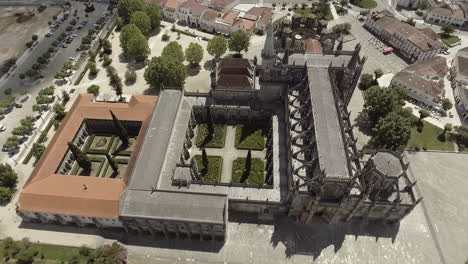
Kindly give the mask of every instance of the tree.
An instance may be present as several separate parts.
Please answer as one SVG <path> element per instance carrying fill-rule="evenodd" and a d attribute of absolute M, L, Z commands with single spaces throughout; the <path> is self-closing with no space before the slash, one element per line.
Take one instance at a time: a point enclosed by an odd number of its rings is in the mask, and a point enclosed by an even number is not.
<path fill-rule="evenodd" d="M 115 174 L 119 172 L 119 168 L 118 165 L 112 157 L 107 153 L 105 155 L 107 159 L 109 164 L 113 170 Z"/>
<path fill-rule="evenodd" d="M 208 170 L 209 162 L 208 157 L 206 151 L 206 149 L 204 148 L 202 148 L 202 163 L 204 168 L 202 174 L 206 174 L 207 170 Z"/>
<path fill-rule="evenodd" d="M 419 9 L 424 10 L 428 10 L 430 7 L 429 1 L 427 0 L 423 0 L 420 2 Z"/>
<path fill-rule="evenodd" d="M 144 73 L 144 77 L 145 81 L 153 87 L 158 89 L 164 86 L 183 87 L 187 76 L 185 66 L 175 58 L 166 56 L 159 57 L 153 57 L 149 63 Z"/>
<path fill-rule="evenodd" d="M 133 38 L 135 35 L 142 34 L 140 30 L 136 25 L 132 24 L 128 24 L 122 28 L 119 39 L 120 41 L 120 45 L 124 53 L 127 53 L 128 51 L 128 44 L 129 40 Z"/>
<path fill-rule="evenodd" d="M 179 62 L 182 63 L 184 60 L 184 53 L 180 44 L 179 44 L 175 41 L 171 41 L 173 42 L 169 42 L 164 48 L 161 55 L 163 57 L 171 57 L 175 59 Z"/>
<path fill-rule="evenodd" d="M 454 26 L 450 24 L 443 24 L 441 27 L 442 33 L 443 31 L 442 35 L 446 37 L 449 37 L 454 31 Z"/>
<path fill-rule="evenodd" d="M 375 80 L 376 80 L 383 76 L 384 73 L 382 69 L 378 68 L 379 69 L 374 70 Z"/>
<path fill-rule="evenodd" d="M 373 84 L 374 86 L 375 81 L 372 74 L 366 73 L 364 74 L 362 74 L 359 85 L 359 88 L 362 90 L 366 90 L 372 86 Z"/>
<path fill-rule="evenodd" d="M 446 111 L 452 108 L 453 106 L 452 101 L 451 103 L 450 99 L 446 98 L 444 98 L 441 100 L 442 108 Z"/>
<path fill-rule="evenodd" d="M 154 29 L 158 28 L 162 19 L 159 8 L 155 5 L 150 3 L 147 3 L 147 4 L 144 11 L 145 11 L 149 18 L 151 23 L 151 28 Z"/>
<path fill-rule="evenodd" d="M 62 90 L 62 96 L 63 104 L 65 104 L 70 100 L 70 96 L 68 92 L 64 90 Z"/>
<path fill-rule="evenodd" d="M 186 50 L 185 51 L 185 56 L 188 62 L 192 65 L 198 65 L 201 61 L 203 58 L 203 50 L 202 46 L 196 43 L 190 43 Z"/>
<path fill-rule="evenodd" d="M 135 12 L 144 10 L 145 4 L 143 0 L 121 0 L 119 1 L 118 2 L 117 9 L 118 15 L 122 18 L 125 23 L 129 23 L 131 15 Z"/>
<path fill-rule="evenodd" d="M 137 62 L 141 62 L 145 61 L 150 53 L 150 49 L 148 45 L 147 39 L 141 33 L 137 33 L 131 38 L 130 39 L 127 44 L 127 49 L 128 55 L 129 55 L 134 58 Z"/>
<path fill-rule="evenodd" d="M 115 242 L 111 245 L 107 245 L 101 246 L 95 250 L 93 255 L 94 261 L 94 263 L 111 264 L 109 263 L 116 264 L 123 264 L 127 263 L 127 252 L 126 248 L 122 246 L 119 243 Z"/>
<path fill-rule="evenodd" d="M 15 186 L 18 177 L 16 173 L 13 169 L 9 164 L 0 164 L 0 186 L 8 188 L 12 188 Z M 15 139 L 18 140 L 18 138 Z"/>
<path fill-rule="evenodd" d="M 147 35 L 148 33 L 151 29 L 151 22 L 149 17 L 146 12 L 142 11 L 137 11 L 131 14 L 130 23 L 136 25 L 144 35 Z"/>
<path fill-rule="evenodd" d="M 373 130 L 375 134 L 373 139 L 376 146 L 380 148 L 390 149 L 395 150 L 402 146 L 406 146 L 410 136 L 411 131 L 410 126 L 408 120 L 396 113 L 397 112 L 392 112 L 387 115 L 379 120 L 376 126 Z"/>
<path fill-rule="evenodd" d="M 5 203 L 10 201 L 13 195 L 13 190 L 11 188 L 3 187 L 0 186 L 0 201 L 1 203 Z"/>
<path fill-rule="evenodd" d="M 447 132 L 451 132 L 453 129 L 453 125 L 451 123 L 447 123 L 446 125 L 445 123 L 443 134 L 444 136 L 446 133 Z"/>
<path fill-rule="evenodd" d="M 46 148 L 43 144 L 39 143 L 34 143 L 32 149 L 31 148 L 32 155 L 38 159 L 41 157 Z"/>
<path fill-rule="evenodd" d="M 97 74 L 99 71 L 99 69 L 97 69 L 96 64 L 95 62 L 89 62 L 88 65 L 89 70 L 90 70 L 89 74 L 92 75 L 97 75 Z"/>
<path fill-rule="evenodd" d="M 75 158 L 78 165 L 83 169 L 89 171 L 91 168 L 91 162 L 85 153 L 81 151 L 81 149 L 71 142 L 68 142 L 68 146 L 70 150 Z"/>
<path fill-rule="evenodd" d="M 412 18 L 407 18 L 406 22 L 404 22 L 414 27 L 416 25 L 416 21 Z"/>
<path fill-rule="evenodd" d="M 33 112 L 39 112 L 40 110 L 40 108 L 38 104 L 34 104 L 32 107 Z"/>
<path fill-rule="evenodd" d="M 136 81 L 137 77 L 137 75 L 135 71 L 126 71 L 125 74 L 125 82 L 128 83 L 134 83 Z"/>
<path fill-rule="evenodd" d="M 16 136 L 24 136 L 28 134 L 30 130 L 29 131 L 28 127 L 24 126 L 20 125 L 22 126 L 15 127 L 12 131 L 12 134 Z"/>
<path fill-rule="evenodd" d="M 338 24 L 332 27 L 332 31 L 335 33 L 340 34 L 349 34 L 352 26 L 351 25 L 350 23 L 345 23 L 341 24 Z"/>
<path fill-rule="evenodd" d="M 7 95 L 11 95 L 13 93 L 13 89 L 11 88 L 7 88 L 6 90 L 5 88 L 4 94 Z"/>
<path fill-rule="evenodd" d="M 21 250 L 17 256 L 16 257 L 16 263 L 19 264 L 33 264 L 34 262 L 34 251 L 30 250 Z"/>
<path fill-rule="evenodd" d="M 62 103 L 61 105 L 59 102 L 59 104 L 55 104 L 53 108 L 53 110 L 56 115 L 56 119 L 61 120 L 65 117 L 66 114 L 65 109 L 65 108 Z"/>
<path fill-rule="evenodd" d="M 102 49 L 103 49 L 103 53 L 106 54 L 110 55 L 112 52 L 112 45 L 108 39 L 102 40 L 100 38 Z"/>
<path fill-rule="evenodd" d="M 114 114 L 111 110 L 109 110 L 112 117 L 113 123 L 117 133 L 124 146 L 128 146 L 129 144 L 129 136 L 128 132 L 117 117 Z"/>
<path fill-rule="evenodd" d="M 373 86 L 364 92 L 364 98 L 365 101 L 364 106 L 364 110 L 369 116 L 371 122 L 376 124 L 379 119 L 396 110 L 400 109 L 404 102 L 404 99 L 401 94 L 399 90 L 391 88 L 382 88 L 378 86 Z"/>
<path fill-rule="evenodd" d="M 35 120 L 32 116 L 27 116 L 20 120 L 20 122 L 21 125 L 26 127 L 31 130 L 33 128 Z"/>
<path fill-rule="evenodd" d="M 247 155 L 245 165 L 245 170 L 249 173 L 250 173 L 252 164 L 252 160 L 251 151 L 249 148 Z"/>
<path fill-rule="evenodd" d="M 226 39 L 222 36 L 216 36 L 214 37 L 208 41 L 207 48 L 208 53 L 213 56 L 217 61 L 227 50 L 227 43 Z"/>
<path fill-rule="evenodd" d="M 424 109 L 420 109 L 422 110 L 419 110 L 419 120 L 421 123 L 423 119 L 430 116 L 431 114 L 430 112 Z"/>
<path fill-rule="evenodd" d="M 247 52 L 250 45 L 250 36 L 242 30 L 239 30 L 232 33 L 229 40 L 229 49 L 236 52 L 240 54 L 243 49 L 246 53 Z"/>

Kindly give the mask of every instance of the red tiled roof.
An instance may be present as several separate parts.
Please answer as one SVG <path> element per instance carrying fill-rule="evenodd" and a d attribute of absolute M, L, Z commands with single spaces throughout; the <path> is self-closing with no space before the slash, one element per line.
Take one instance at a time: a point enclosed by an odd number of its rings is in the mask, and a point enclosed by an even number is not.
<path fill-rule="evenodd" d="M 222 13 L 218 11 L 213 9 L 207 8 L 203 13 L 200 19 L 206 22 L 214 22 L 218 16 Z"/>
<path fill-rule="evenodd" d="M 204 1 L 202 0 L 188 0 L 180 7 L 190 9 L 192 14 L 198 15 L 202 14 L 205 9 L 208 8 L 204 5 Z"/>
<path fill-rule="evenodd" d="M 316 54 L 322 54 L 323 52 L 323 50 L 320 41 L 315 39 L 308 39 L 306 40 L 305 41 L 305 53 Z"/>
<path fill-rule="evenodd" d="M 236 21 L 235 22 L 232 26 L 233 28 L 240 29 L 246 31 L 253 31 L 253 30 L 255 27 L 255 21 L 254 21 L 247 19 L 241 18 Z"/>
<path fill-rule="evenodd" d="M 93 102 L 94 95 L 89 94 L 81 94 L 76 100 L 66 117 L 33 171 L 20 195 L 19 210 L 35 211 L 63 214 L 84 215 L 98 217 L 118 217 L 118 202 L 120 194 L 125 188 L 126 183 L 133 167 L 140 147 L 143 141 L 147 126 L 158 98 L 154 96 L 133 96 L 128 103 L 117 103 Z M 142 126 L 125 174 L 122 179 L 106 179 L 87 176 L 64 175 L 56 174 L 57 169 L 68 149 L 67 143 L 73 140 L 85 119 L 111 119 L 109 109 L 121 120 L 142 121 Z M 87 189 L 83 191 L 83 184 L 88 185 Z"/>

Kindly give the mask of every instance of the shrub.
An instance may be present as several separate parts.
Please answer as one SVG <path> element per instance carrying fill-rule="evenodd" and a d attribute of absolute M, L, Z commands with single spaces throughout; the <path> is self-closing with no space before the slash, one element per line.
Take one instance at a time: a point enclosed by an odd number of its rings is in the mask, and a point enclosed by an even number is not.
<path fill-rule="evenodd" d="M 167 34 L 163 34 L 162 37 L 162 41 L 165 41 L 166 42 L 170 40 L 170 36 Z"/>
<path fill-rule="evenodd" d="M 104 67 L 108 67 L 112 62 L 112 60 L 107 54 L 103 56 L 103 65 Z"/>
<path fill-rule="evenodd" d="M 91 85 L 91 86 L 87 88 L 87 92 L 93 94 L 95 96 L 99 95 L 99 93 L 100 87 L 97 85 Z"/>
<path fill-rule="evenodd" d="M 13 89 L 11 88 L 7 88 L 6 90 L 5 88 L 4 94 L 7 95 L 11 95 L 13 93 Z"/>
<path fill-rule="evenodd" d="M 26 43 L 26 47 L 29 48 L 31 48 L 33 44 L 33 43 L 34 42 L 30 41 Z"/>
<path fill-rule="evenodd" d="M 126 71 L 125 76 L 125 81 L 128 83 L 134 83 L 136 80 L 137 79 L 137 75 L 136 75 L 135 71 Z"/>
<path fill-rule="evenodd" d="M 4 203 L 5 202 L 9 202 L 11 200 L 13 193 L 12 189 L 5 187 L 0 187 L 0 202 Z"/>
<path fill-rule="evenodd" d="M 34 34 L 32 37 L 32 41 L 37 41 L 38 39 L 38 35 Z"/>

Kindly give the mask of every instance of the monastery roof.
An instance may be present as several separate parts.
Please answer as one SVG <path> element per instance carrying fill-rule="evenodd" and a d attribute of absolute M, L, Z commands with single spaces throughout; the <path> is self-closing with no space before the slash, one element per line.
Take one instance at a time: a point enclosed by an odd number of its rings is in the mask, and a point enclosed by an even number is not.
<path fill-rule="evenodd" d="M 443 46 L 441 42 L 433 39 L 433 36 L 426 35 L 425 31 L 421 31 L 414 27 L 406 23 L 402 22 L 394 17 L 386 14 L 382 12 L 372 18 L 376 21 L 375 23 L 388 33 L 393 35 L 397 34 L 401 36 L 411 42 L 416 46 L 422 50 L 429 50 L 441 48 Z"/>
<path fill-rule="evenodd" d="M 209 4 L 217 5 L 215 6 L 222 7 L 226 7 L 233 3 L 234 2 L 238 0 L 213 0 L 209 2 L 211 3 Z"/>
<path fill-rule="evenodd" d="M 403 168 L 400 161 L 396 156 L 391 153 L 387 152 L 377 152 L 375 156 L 373 157 L 373 161 L 377 169 L 383 174 L 388 176 L 397 177 L 402 173 L 403 173 Z"/>
<path fill-rule="evenodd" d="M 430 10 L 430 13 L 435 14 L 441 16 L 450 17 L 458 19 L 464 19 L 465 17 L 463 10 L 458 9 L 454 9 L 447 7 L 435 7 Z"/>
<path fill-rule="evenodd" d="M 217 81 L 216 89 L 232 89 L 236 90 L 243 89 L 253 89 L 252 84 L 252 79 L 245 75 L 237 75 L 224 74 L 220 75 Z"/>
<path fill-rule="evenodd" d="M 71 211 L 81 212 L 79 198 L 93 200 L 97 203 L 92 205 L 98 208 L 106 207 L 112 201 L 117 202 L 127 180 L 132 168 L 146 131 L 147 124 L 158 98 L 154 96 L 133 96 L 128 103 L 93 102 L 94 95 L 88 94 L 81 94 L 74 103 L 28 180 L 20 196 L 19 210 L 29 210 L 39 203 L 45 203 L 38 210 L 45 208 L 58 210 L 49 213 L 65 214 Z M 95 177 L 84 177 L 72 175 L 62 175 L 56 174 L 57 169 L 68 149 L 67 143 L 73 140 L 85 119 L 101 119 L 112 120 L 109 110 L 113 111 L 119 120 L 142 121 L 142 127 L 127 169 L 127 174 L 121 179 L 103 179 L 99 180 Z M 56 205 L 46 205 L 52 196 L 66 196 L 64 190 L 69 190 L 75 193 L 68 197 L 70 203 L 64 202 L 63 207 Z M 93 211 L 95 217 L 108 217 L 112 215 L 116 216 L 118 212 L 113 206 L 113 211 Z M 83 184 L 94 187 L 82 192 L 78 190 L 83 188 Z M 46 189 L 46 185 L 55 186 L 57 190 Z"/>

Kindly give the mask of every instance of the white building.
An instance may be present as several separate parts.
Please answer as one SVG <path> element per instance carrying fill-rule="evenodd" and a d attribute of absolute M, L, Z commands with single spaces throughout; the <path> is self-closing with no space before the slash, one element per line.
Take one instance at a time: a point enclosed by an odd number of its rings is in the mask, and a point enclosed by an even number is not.
<path fill-rule="evenodd" d="M 391 87 L 400 87 L 405 89 L 410 97 L 441 112 L 444 111 L 441 105 L 441 99 L 445 97 L 444 78 L 448 71 L 448 68 L 446 58 L 440 56 L 436 56 L 427 60 L 409 66 L 396 74 L 391 81 Z"/>
<path fill-rule="evenodd" d="M 196 27 L 200 26 L 200 18 L 203 13 L 207 8 L 207 2 L 206 4 L 204 0 L 188 0 L 179 7 L 178 11 L 178 15 L 179 21 L 191 26 Z"/>
<path fill-rule="evenodd" d="M 444 7 L 435 7 L 428 11 L 425 17 L 425 22 L 432 24 L 440 25 L 447 24 L 453 25 L 455 27 L 460 28 L 464 27 L 464 28 L 468 26 L 468 20 L 463 9 L 460 9 L 458 6 L 453 8 L 446 6 Z"/>
<path fill-rule="evenodd" d="M 468 119 L 468 47 L 459 50 L 456 56 L 453 61 L 453 65 L 455 70 L 455 76 L 453 80 L 455 84 L 454 94 L 455 104 L 459 112 L 461 117 Z"/>
<path fill-rule="evenodd" d="M 423 61 L 433 57 L 440 53 L 443 45 L 436 36 L 436 34 L 429 34 L 426 29 L 418 29 L 397 19 L 387 11 L 382 11 L 382 12 L 372 15 L 366 22 L 364 26 L 381 40 L 396 49 L 400 54 L 413 63 Z"/>

